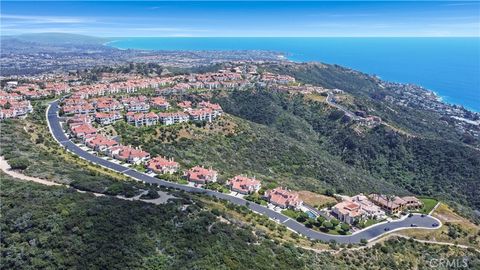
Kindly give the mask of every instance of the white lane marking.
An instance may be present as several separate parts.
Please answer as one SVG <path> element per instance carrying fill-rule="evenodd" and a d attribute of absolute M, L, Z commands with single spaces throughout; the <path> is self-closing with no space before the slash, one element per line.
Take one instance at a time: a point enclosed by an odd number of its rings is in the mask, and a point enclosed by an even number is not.
<path fill-rule="evenodd" d="M 287 218 L 286 220 L 281 223 L 284 223 L 290 220 L 290 218 Z"/>

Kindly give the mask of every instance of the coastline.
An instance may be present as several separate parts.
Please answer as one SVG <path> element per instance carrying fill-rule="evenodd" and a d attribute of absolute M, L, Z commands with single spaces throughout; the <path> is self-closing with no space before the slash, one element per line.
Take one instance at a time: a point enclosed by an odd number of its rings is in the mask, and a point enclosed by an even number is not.
<path fill-rule="evenodd" d="M 335 65 L 339 65 L 354 70 L 376 77 L 383 81 L 385 81 L 407 85 L 414 85 L 421 88 L 425 91 L 432 93 L 437 101 L 446 104 L 450 106 L 458 106 L 463 108 L 471 112 L 476 113 L 480 113 L 480 107 L 476 109 L 468 105 L 464 104 L 460 102 L 451 101 L 449 96 L 441 93 L 441 91 L 433 90 L 422 84 L 417 82 L 413 83 L 405 82 L 400 79 L 387 79 L 383 80 L 381 76 L 377 74 L 373 74 L 354 67 L 350 67 L 347 65 L 332 63 L 325 61 L 321 61 L 313 59 L 309 61 L 305 61 L 300 59 L 296 59 L 291 52 L 281 51 L 278 57 L 280 60 L 289 61 L 297 63 L 309 62 L 326 63 Z M 103 43 L 102 45 L 114 48 L 121 50 L 140 50 L 153 51 L 158 50 L 185 51 L 189 51 L 191 50 L 179 49 L 156 49 L 148 48 L 150 49 L 140 48 L 124 48 L 114 45 L 114 43 L 127 40 L 129 38 L 121 39 L 123 38 L 119 38 Z M 198 51 L 210 51 L 205 49 L 198 49 Z M 211 49 L 211 51 L 218 51 L 215 49 Z M 235 51 L 238 49 L 233 49 L 230 51 Z M 262 48 L 257 50 L 262 51 Z M 196 51 L 195 49 L 190 51 Z"/>

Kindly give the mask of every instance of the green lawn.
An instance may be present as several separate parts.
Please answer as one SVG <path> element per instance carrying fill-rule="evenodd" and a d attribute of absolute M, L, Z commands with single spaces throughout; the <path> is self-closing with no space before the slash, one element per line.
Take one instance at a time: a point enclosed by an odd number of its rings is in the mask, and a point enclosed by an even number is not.
<path fill-rule="evenodd" d="M 297 211 L 290 209 L 285 209 L 287 210 L 282 210 L 281 213 L 293 219 L 296 219 L 298 216 L 298 211 Z"/>
<path fill-rule="evenodd" d="M 364 224 L 364 227 L 368 227 L 378 223 L 383 220 L 371 219 L 367 219 Z"/>
<path fill-rule="evenodd" d="M 334 235 L 340 235 L 339 231 L 336 230 L 336 229 L 332 229 L 326 232 L 326 233 Z"/>
<path fill-rule="evenodd" d="M 435 206 L 438 202 L 437 200 L 430 198 L 420 198 L 421 202 L 422 200 L 423 207 L 417 211 L 416 212 L 428 214 Z"/>

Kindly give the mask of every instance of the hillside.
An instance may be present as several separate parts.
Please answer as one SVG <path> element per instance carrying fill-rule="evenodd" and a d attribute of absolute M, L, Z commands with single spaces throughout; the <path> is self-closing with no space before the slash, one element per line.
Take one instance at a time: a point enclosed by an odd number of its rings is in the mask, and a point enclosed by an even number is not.
<path fill-rule="evenodd" d="M 0 222 L 2 231 L 0 250 L 2 257 L 2 269 L 76 268 L 93 269 L 115 268 L 120 269 L 317 269 L 402 269 L 423 268 L 433 258 L 452 259 L 467 255 L 469 268 L 479 267 L 479 257 L 475 252 L 454 247 L 430 245 L 399 239 L 393 239 L 366 249 L 341 251 L 337 253 L 315 252 L 301 249 L 290 243 L 281 244 L 265 237 L 261 231 L 252 232 L 250 227 L 233 224 L 235 219 L 217 209 L 210 209 L 197 200 L 183 199 L 163 205 L 156 205 L 140 202 L 131 202 L 108 197 L 99 198 L 60 187 L 49 187 L 19 181 L 0 173 L 2 188 L 0 192 L 2 203 Z"/>
<path fill-rule="evenodd" d="M 95 45 L 100 45 L 110 40 L 109 39 L 90 36 L 84 35 L 64 33 L 57 33 L 53 32 L 51 33 L 37 33 L 25 34 L 14 36 L 6 36 L 6 37 L 23 41 L 44 44 L 53 44 L 60 45 L 58 44 L 69 45 L 88 45 L 86 44 Z"/>
<path fill-rule="evenodd" d="M 258 87 L 245 90 L 225 91 L 215 91 L 207 95 L 209 99 L 220 104 L 237 128 L 234 133 L 201 135 L 201 129 L 192 130 L 190 136 L 182 136 L 180 128 L 176 131 L 171 128 L 138 129 L 124 125 L 117 127 L 125 143 L 143 147 L 155 155 L 172 156 L 186 167 L 201 164 L 221 170 L 223 180 L 237 173 L 248 173 L 268 182 L 319 192 L 332 187 L 338 193 L 376 192 L 417 195 L 431 197 L 446 201 L 475 220 L 472 210 L 480 209 L 480 201 L 476 191 L 480 189 L 480 152 L 475 147 L 476 142 L 464 143 L 462 134 L 443 120 L 442 115 L 413 105 L 404 106 L 378 98 L 378 94 L 385 92 L 395 100 L 398 85 L 385 87 L 377 78 L 336 66 L 316 64 L 264 64 L 261 69 L 295 76 L 300 82 L 309 83 L 327 88 L 338 88 L 344 90 L 343 98 L 345 107 L 352 111 L 362 111 L 366 114 L 381 117 L 381 123 L 369 126 L 359 123 L 325 102 L 325 97 L 315 94 L 290 93 L 277 89 Z M 188 94 L 182 98 L 190 99 L 199 98 Z M 170 140 L 162 140 L 166 135 Z"/>
<path fill-rule="evenodd" d="M 401 134 L 384 125 L 380 125 L 360 133 L 356 132 L 354 123 L 345 119 L 335 110 L 328 108 L 323 103 L 305 101 L 301 95 L 294 96 L 268 91 L 234 92 L 226 98 L 220 97 L 216 100 L 220 102 L 226 111 L 232 114 L 275 129 L 269 136 L 276 136 L 280 134 L 293 138 L 300 142 L 306 142 L 311 143 L 315 153 L 327 153 L 343 165 L 358 172 L 362 172 L 379 181 L 383 181 L 394 184 L 399 190 L 403 189 L 418 195 L 432 196 L 466 205 L 478 209 L 480 204 L 476 191 L 480 189 L 480 182 L 477 174 L 480 167 L 480 152 L 458 142 L 453 142 L 443 139 L 439 136 L 433 138 L 429 136 L 421 137 L 409 137 Z M 365 188 L 359 182 L 351 182 L 351 177 L 345 175 L 346 182 L 343 186 L 354 186 L 357 192 Z M 314 143 L 306 134 L 313 134 L 309 137 L 317 136 L 318 140 Z"/>

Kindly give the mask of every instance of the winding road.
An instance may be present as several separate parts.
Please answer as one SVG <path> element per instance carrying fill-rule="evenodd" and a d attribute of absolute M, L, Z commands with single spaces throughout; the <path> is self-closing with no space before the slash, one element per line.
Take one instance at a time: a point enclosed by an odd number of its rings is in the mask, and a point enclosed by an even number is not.
<path fill-rule="evenodd" d="M 334 240 L 338 243 L 360 243 L 362 239 L 370 241 L 379 237 L 386 233 L 403 229 L 412 228 L 410 224 L 414 224 L 418 228 L 437 229 L 432 224 L 436 223 L 441 227 L 441 222 L 437 219 L 431 216 L 423 216 L 416 214 L 410 217 L 395 221 L 380 223 L 349 235 L 332 235 L 312 230 L 306 227 L 302 224 L 282 214 L 268 208 L 235 196 L 201 188 L 189 186 L 162 180 L 101 158 L 82 149 L 68 139 L 60 123 L 58 101 L 52 101 L 47 109 L 46 114 L 50 131 L 57 142 L 69 151 L 90 162 L 107 168 L 146 183 L 157 184 L 164 187 L 179 189 L 188 192 L 204 194 L 228 201 L 237 205 L 246 206 L 253 211 L 265 215 L 292 230 L 313 240 L 321 240 L 327 242 Z"/>

